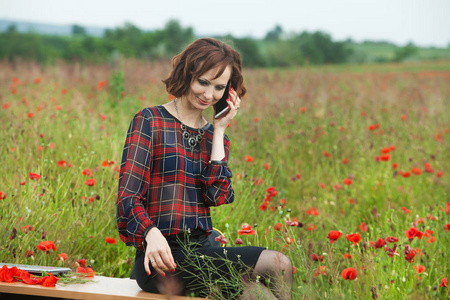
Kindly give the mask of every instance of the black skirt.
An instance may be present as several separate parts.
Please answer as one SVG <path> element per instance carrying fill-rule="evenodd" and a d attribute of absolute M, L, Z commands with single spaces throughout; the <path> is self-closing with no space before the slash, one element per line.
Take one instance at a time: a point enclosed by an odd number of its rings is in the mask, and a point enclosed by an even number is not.
<path fill-rule="evenodd" d="M 158 274 L 150 264 L 151 276 L 147 275 L 144 266 L 144 252 L 137 250 L 136 255 L 134 269 L 136 280 L 138 284 L 143 290 L 154 293 L 162 293 L 164 282 L 178 285 L 178 290 L 182 290 L 182 294 L 186 295 L 193 293 L 199 296 L 205 296 L 209 295 L 215 291 L 221 293 L 227 298 L 232 298 L 237 295 L 242 291 L 243 285 L 242 277 L 250 275 L 252 269 L 256 264 L 261 253 L 265 248 L 252 246 L 234 247 L 222 247 L 212 246 L 205 232 L 200 230 L 196 230 L 189 234 L 185 233 L 173 236 L 167 237 L 168 242 L 177 267 L 175 273 L 167 272 L 165 277 Z"/>

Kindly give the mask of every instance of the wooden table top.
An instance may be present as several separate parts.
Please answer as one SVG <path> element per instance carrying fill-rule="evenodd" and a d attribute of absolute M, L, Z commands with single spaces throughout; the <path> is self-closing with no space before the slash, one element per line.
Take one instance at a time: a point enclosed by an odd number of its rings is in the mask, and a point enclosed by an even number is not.
<path fill-rule="evenodd" d="M 157 300 L 166 299 L 190 299 L 205 300 L 205 298 L 192 298 L 176 296 L 169 297 L 166 295 L 154 294 L 146 292 L 140 289 L 135 280 L 127 278 L 116 278 L 99 276 L 95 276 L 92 281 L 82 284 L 58 284 L 54 287 L 46 287 L 39 285 L 30 285 L 18 282 L 10 283 L 0 282 L 0 293 L 20 294 L 38 296 L 74 299 L 153 299 Z"/>

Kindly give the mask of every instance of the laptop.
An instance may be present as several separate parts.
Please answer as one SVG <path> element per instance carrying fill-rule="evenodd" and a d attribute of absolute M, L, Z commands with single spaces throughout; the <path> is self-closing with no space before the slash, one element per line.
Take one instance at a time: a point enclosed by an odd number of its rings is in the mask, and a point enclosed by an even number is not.
<path fill-rule="evenodd" d="M 53 275 L 59 275 L 67 273 L 73 271 L 69 268 L 65 267 L 60 267 L 40 266 L 32 265 L 18 264 L 0 263 L 0 266 L 6 265 L 9 268 L 16 267 L 19 269 L 27 271 L 31 274 L 38 275 L 43 275 L 43 273 L 49 273 L 49 272 Z"/>

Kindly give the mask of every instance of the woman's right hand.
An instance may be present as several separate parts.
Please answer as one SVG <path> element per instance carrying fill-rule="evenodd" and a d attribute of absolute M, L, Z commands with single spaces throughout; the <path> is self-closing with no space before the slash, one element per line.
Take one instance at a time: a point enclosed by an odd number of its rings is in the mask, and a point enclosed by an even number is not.
<path fill-rule="evenodd" d="M 176 265 L 173 258 L 171 250 L 166 239 L 158 228 L 154 227 L 155 228 L 150 229 L 145 238 L 147 245 L 145 250 L 144 267 L 148 275 L 151 275 L 149 264 L 150 262 L 152 266 L 160 275 L 165 276 L 165 271 L 175 271 Z"/>

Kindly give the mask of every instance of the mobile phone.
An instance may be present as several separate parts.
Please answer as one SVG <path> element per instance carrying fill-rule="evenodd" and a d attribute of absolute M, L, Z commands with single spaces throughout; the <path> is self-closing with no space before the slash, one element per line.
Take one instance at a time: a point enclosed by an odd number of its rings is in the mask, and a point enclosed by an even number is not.
<path fill-rule="evenodd" d="M 215 118 L 218 118 L 223 115 L 227 113 L 230 109 L 230 108 L 227 101 L 230 97 L 231 83 L 231 81 L 229 81 L 222 97 L 214 106 L 215 110 Z"/>

